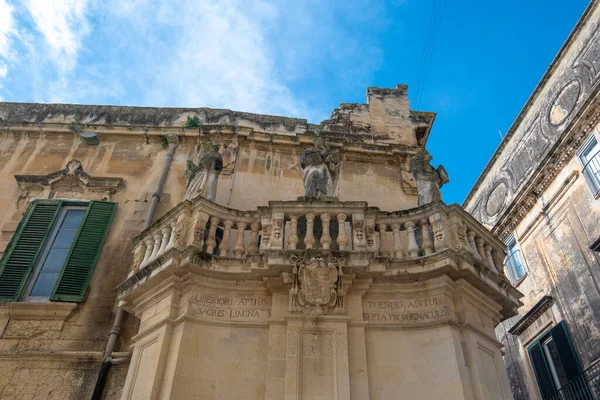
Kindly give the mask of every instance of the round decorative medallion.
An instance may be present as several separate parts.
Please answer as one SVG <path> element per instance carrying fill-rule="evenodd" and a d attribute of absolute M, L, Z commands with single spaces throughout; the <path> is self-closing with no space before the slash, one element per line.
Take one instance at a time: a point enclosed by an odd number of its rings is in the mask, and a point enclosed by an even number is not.
<path fill-rule="evenodd" d="M 581 86 L 577 80 L 572 80 L 563 87 L 556 97 L 550 109 L 549 116 L 549 120 L 552 125 L 561 125 L 571 113 L 575 107 L 580 94 Z"/>
<path fill-rule="evenodd" d="M 501 211 L 505 203 L 507 196 L 507 185 L 504 181 L 500 181 L 491 191 L 488 196 L 486 203 L 485 210 L 488 216 L 492 217 Z"/>

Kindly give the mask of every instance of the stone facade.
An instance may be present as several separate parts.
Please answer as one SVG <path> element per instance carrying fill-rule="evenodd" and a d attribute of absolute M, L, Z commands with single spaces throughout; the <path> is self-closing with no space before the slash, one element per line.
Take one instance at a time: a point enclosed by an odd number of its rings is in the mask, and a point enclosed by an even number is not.
<path fill-rule="evenodd" d="M 5 212 L 0 215 L 2 250 L 21 228 L 23 215 L 34 199 L 100 200 L 118 204 L 83 302 L 0 302 L 0 398 L 88 399 L 94 388 L 115 314 L 126 311 L 102 397 L 108 399 L 382 399 L 395 398 L 512 399 L 502 361 L 501 343 L 494 337 L 494 327 L 516 313 L 521 295 L 499 271 L 505 245 L 457 205 L 445 205 L 430 184 L 428 200 L 419 206 L 419 186 L 410 161 L 423 152 L 435 114 L 410 111 L 406 85 L 391 89 L 368 88 L 366 104 L 344 104 L 318 126 L 302 120 L 209 109 L 177 109 L 0 103 L 0 206 Z M 438 188 L 445 181 L 443 169 L 421 166 L 432 174 Z M 99 143 L 91 146 L 80 137 L 82 132 L 95 132 Z M 159 198 L 155 218 L 148 214 Z M 164 165 L 169 169 L 162 185 Z"/>
<path fill-rule="evenodd" d="M 597 93 L 600 86 L 600 2 L 592 1 L 497 150 L 463 204 L 466 210 L 507 243 L 514 237 L 524 269 L 524 276 L 514 276 L 516 287 L 525 295 L 518 315 L 502 323 L 495 331 L 506 347 L 505 362 L 515 399 L 541 399 L 541 394 L 528 351 L 533 344 L 561 321 L 565 322 L 582 369 L 587 370 L 585 379 L 600 379 L 597 362 L 600 358 L 600 253 L 593 251 L 594 242 L 600 238 L 600 195 L 597 189 L 594 155 L 583 157 L 581 153 L 591 143 L 600 143 L 600 98 Z"/>

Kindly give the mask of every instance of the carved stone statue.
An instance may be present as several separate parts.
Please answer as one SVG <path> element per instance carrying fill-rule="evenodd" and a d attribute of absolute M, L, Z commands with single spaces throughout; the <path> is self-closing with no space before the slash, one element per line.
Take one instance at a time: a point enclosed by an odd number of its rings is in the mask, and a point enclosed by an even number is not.
<path fill-rule="evenodd" d="M 218 146 L 209 146 L 207 150 L 202 154 L 197 165 L 191 160 L 187 160 L 187 167 L 185 172 L 185 176 L 188 180 L 187 190 L 183 200 L 192 200 L 198 196 L 202 196 L 209 200 L 214 201 L 216 196 L 218 176 L 223 168 L 223 161 L 221 156 L 218 152 Z"/>
<path fill-rule="evenodd" d="M 418 207 L 436 201 L 441 200 L 441 195 L 440 188 L 445 184 L 449 182 L 449 178 L 445 168 L 440 164 L 436 170 L 431 164 L 432 157 L 424 147 L 421 151 L 411 158 L 410 165 L 411 171 L 416 180 L 418 199 Z"/>
<path fill-rule="evenodd" d="M 337 184 L 339 169 L 339 152 L 328 148 L 323 138 L 319 137 L 315 137 L 313 141 L 314 146 L 304 150 L 301 156 L 300 161 L 303 172 L 303 180 L 306 197 L 313 197 L 317 198 L 326 196 L 330 197 L 334 196 L 335 191 Z"/>

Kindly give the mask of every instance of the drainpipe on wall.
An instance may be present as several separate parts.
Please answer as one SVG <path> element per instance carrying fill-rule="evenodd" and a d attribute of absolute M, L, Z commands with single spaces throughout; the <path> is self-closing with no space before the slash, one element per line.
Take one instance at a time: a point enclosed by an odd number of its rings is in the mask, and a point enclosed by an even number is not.
<path fill-rule="evenodd" d="M 118 307 L 112 328 L 110 332 L 102 363 L 91 399 L 94 400 L 101 400 L 109 370 L 112 365 L 124 363 L 128 359 L 120 358 L 113 359 L 112 354 L 114 350 L 121 331 L 121 325 L 125 311 L 122 307 Z M 167 133 L 168 146 L 168 150 L 156 191 L 153 194 L 145 224 L 143 230 L 147 229 L 152 223 L 160 197 L 163 191 L 167 176 L 178 141 L 177 135 L 172 133 Z"/>

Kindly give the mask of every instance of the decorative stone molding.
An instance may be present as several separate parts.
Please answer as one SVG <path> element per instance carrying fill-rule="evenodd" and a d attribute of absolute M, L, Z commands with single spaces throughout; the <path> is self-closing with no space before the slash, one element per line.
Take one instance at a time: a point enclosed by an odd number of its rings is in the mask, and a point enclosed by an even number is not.
<path fill-rule="evenodd" d="M 8 302 L 6 303 L 0 303 L 0 317 L 6 317 L 11 319 L 26 320 L 58 320 L 65 321 L 78 306 L 78 303 L 56 302 Z"/>
<path fill-rule="evenodd" d="M 47 192 L 45 196 L 52 196 L 52 192 L 74 192 L 82 194 L 86 197 L 107 201 L 109 201 L 117 190 L 125 187 L 125 182 L 123 178 L 117 177 L 94 177 L 85 172 L 80 161 L 74 159 L 69 161 L 64 169 L 44 175 L 15 175 L 14 177 L 22 191 L 20 199 L 32 196 L 39 192 Z"/>

